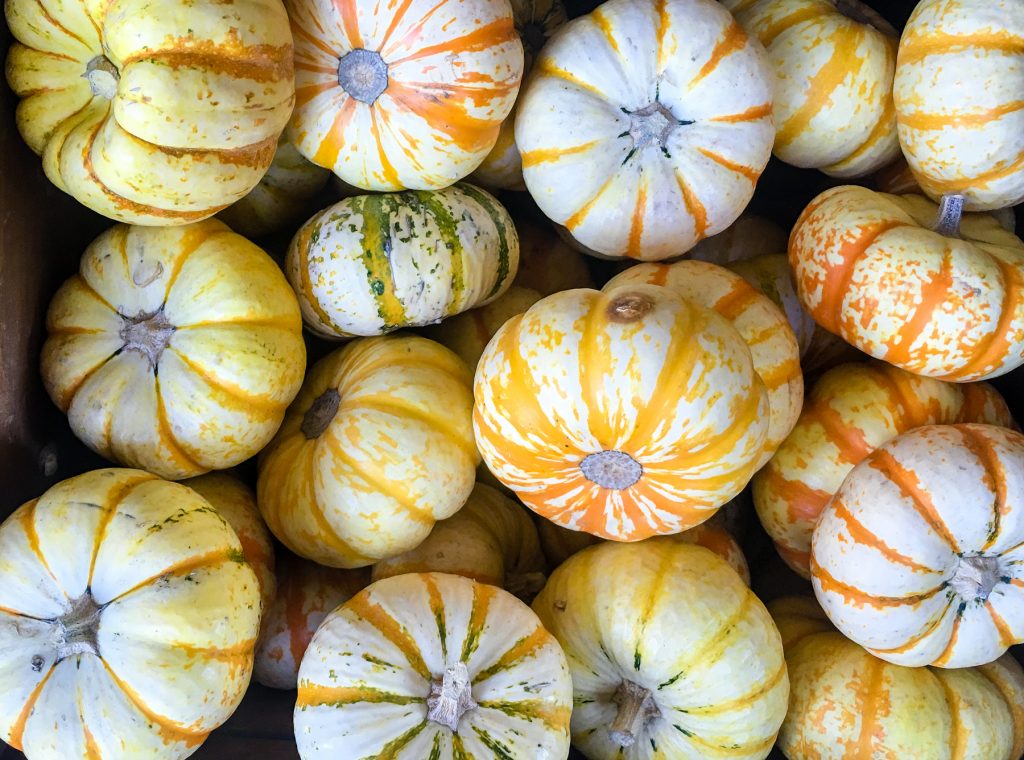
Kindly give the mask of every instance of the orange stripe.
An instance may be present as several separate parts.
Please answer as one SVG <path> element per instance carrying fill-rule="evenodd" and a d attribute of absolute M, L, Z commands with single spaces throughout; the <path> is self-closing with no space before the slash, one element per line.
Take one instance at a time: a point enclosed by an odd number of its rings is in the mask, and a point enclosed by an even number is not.
<path fill-rule="evenodd" d="M 676 169 L 675 174 L 678 187 L 685 206 L 688 212 L 694 219 L 695 234 L 698 239 L 704 238 L 708 224 L 707 212 L 704 206 L 688 185 L 684 177 Z"/>
<path fill-rule="evenodd" d="M 341 706 L 360 703 L 405 705 L 423 703 L 427 697 L 395 694 L 371 687 L 359 686 L 344 686 L 340 687 L 324 686 L 303 681 L 298 684 L 297 703 L 300 707 L 313 706 Z"/>
<path fill-rule="evenodd" d="M 603 194 L 612 184 L 616 177 L 613 173 L 605 182 L 592 197 L 564 222 L 564 226 L 571 231 L 577 227 L 589 213 L 593 207 Z"/>
<path fill-rule="evenodd" d="M 391 18 L 390 22 L 380 39 L 378 50 L 383 51 L 386 47 L 392 34 L 404 18 L 413 0 L 402 0 L 400 5 L 396 8 L 389 11 Z M 448 0 L 442 0 L 438 5 L 442 5 Z"/>
<path fill-rule="evenodd" d="M 774 20 L 766 26 L 760 27 L 756 33 L 759 40 L 765 47 L 770 46 L 778 36 L 793 27 L 806 21 L 831 15 L 834 11 L 829 8 L 825 8 L 821 5 L 813 5 L 809 7 L 801 8 L 790 14 Z"/>
<path fill-rule="evenodd" d="M 321 94 L 339 87 L 337 81 L 329 81 L 313 85 L 309 85 L 297 88 L 295 92 L 295 104 L 297 108 L 305 105 Z M 352 102 L 351 97 L 345 103 Z"/>
<path fill-rule="evenodd" d="M 415 639 L 406 628 L 379 605 L 371 601 L 369 592 L 363 591 L 350 599 L 346 604 L 346 608 L 364 620 L 379 631 L 379 633 L 401 651 L 412 668 L 424 679 L 431 680 L 432 675 L 423 658 Z"/>
<path fill-rule="evenodd" d="M 748 38 L 744 30 L 734 19 L 723 37 L 719 40 L 713 49 L 709 59 L 689 83 L 688 88 L 692 89 L 709 75 L 716 70 L 723 59 L 745 47 Z"/>
<path fill-rule="evenodd" d="M 548 76 L 559 79 L 572 84 L 603 99 L 606 97 L 599 88 L 580 79 L 573 73 L 565 69 L 556 66 L 550 58 L 543 56 L 535 67 L 536 76 Z"/>
<path fill-rule="evenodd" d="M 938 271 L 934 272 L 930 278 L 920 284 L 920 301 L 909 318 L 902 322 L 894 336 L 885 342 L 886 351 L 885 360 L 897 366 L 904 366 L 912 362 L 912 346 L 918 337 L 929 332 L 926 328 L 930 325 L 936 311 L 948 300 L 953 283 L 951 253 L 948 247 L 944 250 L 942 263 Z"/>
<path fill-rule="evenodd" d="M 900 552 L 887 544 L 859 521 L 850 511 L 842 500 L 838 496 L 831 501 L 831 508 L 834 514 L 845 523 L 847 530 L 852 538 L 858 543 L 875 549 L 891 562 L 903 565 L 916 572 L 935 573 L 933 569 L 917 562 L 910 557 Z"/>
<path fill-rule="evenodd" d="M 754 106 L 740 113 L 712 117 L 709 121 L 724 123 L 738 123 L 755 121 L 769 117 L 772 113 L 772 107 L 771 103 L 766 103 L 760 105 Z"/>
<path fill-rule="evenodd" d="M 937 130 L 960 127 L 979 127 L 999 119 L 1008 114 L 1024 109 L 1024 100 L 1015 100 L 995 107 L 971 112 L 955 112 L 947 114 L 914 113 L 900 115 L 900 125 L 920 130 Z"/>
<path fill-rule="evenodd" d="M 446 612 L 443 596 L 433 576 L 429 574 L 422 574 L 422 578 L 427 590 L 428 605 L 435 619 L 439 641 L 441 645 L 443 659 L 447 660 L 447 635 Z"/>
<path fill-rule="evenodd" d="M 665 42 L 667 35 L 667 31 L 671 25 L 671 20 L 668 13 L 666 5 L 666 0 L 656 0 L 656 11 L 658 16 L 657 37 L 657 73 L 659 77 L 665 71 L 667 64 L 667 53 L 665 49 Z"/>
<path fill-rule="evenodd" d="M 15 512 L 15 517 L 25 534 L 28 547 L 42 566 L 60 589 L 60 586 L 41 549 L 39 539 L 34 520 L 36 507 L 38 503 L 38 498 L 29 502 Z M 67 596 L 67 592 L 60 590 Z"/>
<path fill-rule="evenodd" d="M 889 96 L 884 99 L 883 111 L 872 130 L 864 141 L 846 157 L 827 168 L 833 170 L 848 166 L 863 156 L 880 141 L 893 135 L 895 130 L 895 109 L 893 97 Z M 901 192 L 913 192 L 918 190 L 916 181 L 911 187 Z"/>
<path fill-rule="evenodd" d="M 1000 645 L 1008 647 L 1018 643 L 1017 639 L 1010 627 L 1002 616 L 997 612 L 992 603 L 991 599 L 987 599 L 984 604 L 1000 637 Z"/>
<path fill-rule="evenodd" d="M 93 51 L 94 45 L 88 42 L 65 26 L 55 17 L 50 13 L 40 0 L 35 0 L 36 11 L 32 15 L 36 13 L 47 21 L 55 28 L 74 40 L 78 42 L 88 51 Z"/>
<path fill-rule="evenodd" d="M 560 147 L 556 148 L 542 148 L 524 152 L 521 154 L 523 167 L 528 168 L 537 164 L 550 162 L 558 160 L 565 156 L 586 152 L 600 143 L 600 140 L 594 140 L 579 145 L 565 148 Z"/>
<path fill-rule="evenodd" d="M 173 429 L 170 423 L 160 387 L 160 376 L 154 376 L 156 403 L 157 431 L 161 441 L 166 448 L 166 452 L 170 455 L 175 465 L 186 471 L 201 472 L 207 469 L 198 463 L 182 446 L 174 434 Z"/>
<path fill-rule="evenodd" d="M 473 678 L 472 684 L 478 685 L 497 673 L 506 670 L 543 647 L 552 642 L 552 636 L 542 626 L 538 626 L 533 632 L 517 641 L 489 666 L 480 670 Z"/>
<path fill-rule="evenodd" d="M 853 467 L 859 463 L 874 451 L 875 447 L 866 439 L 864 431 L 855 425 L 849 423 L 829 404 L 827 399 L 823 399 L 811 407 L 801 421 L 803 427 L 816 422 L 821 427 L 826 439 L 836 447 L 839 458 Z"/>
<path fill-rule="evenodd" d="M 961 551 L 959 545 L 938 513 L 930 496 L 922 487 L 914 472 L 906 468 L 886 449 L 877 449 L 869 460 L 870 466 L 879 471 L 898 487 L 901 493 L 912 502 L 916 511 L 935 533 L 958 555 Z"/>
<path fill-rule="evenodd" d="M 642 254 L 641 247 L 647 199 L 647 185 L 645 176 L 641 173 L 638 189 L 637 196 L 631 218 L 627 249 L 627 255 L 631 258 L 637 258 Z"/>
<path fill-rule="evenodd" d="M 52 666 L 29 694 L 18 716 L 10 728 L 9 737 L 5 740 L 10 746 L 19 751 L 23 749 L 22 743 L 23 735 L 28 718 L 29 718 L 43 688 L 56 669 Z"/>
<path fill-rule="evenodd" d="M 1007 503 L 1007 488 L 1006 473 L 998 456 L 993 449 L 990 440 L 976 429 L 966 425 L 956 426 L 964 445 L 974 455 L 984 472 L 984 483 L 993 494 L 993 508 L 992 525 L 982 550 L 987 550 L 1000 539 L 1002 518 L 1010 512 Z"/>
<path fill-rule="evenodd" d="M 85 748 L 85 756 L 86 760 L 102 760 L 103 756 L 101 751 L 93 735 L 88 726 L 83 723 L 83 727 Z"/>
<path fill-rule="evenodd" d="M 332 0 L 333 5 L 337 11 L 340 17 L 343 30 L 349 43 L 349 46 L 351 50 L 363 48 L 364 46 L 359 27 L 357 0 Z"/>
<path fill-rule="evenodd" d="M 1024 150 L 1010 162 L 1000 161 L 998 166 L 986 172 L 972 173 L 970 177 L 965 177 L 950 179 L 943 179 L 935 177 L 922 177 L 922 184 L 927 185 L 928 189 L 938 195 L 950 193 L 958 193 L 973 189 L 987 188 L 994 181 L 1016 174 L 1024 165 Z"/>
<path fill-rule="evenodd" d="M 309 220 L 299 231 L 292 243 L 292 247 L 298 252 L 299 261 L 298 266 L 301 286 L 300 295 L 325 327 L 337 334 L 344 334 L 343 330 L 337 325 L 324 309 L 315 293 L 310 270 L 310 257 L 313 245 L 312 240 L 314 231 L 318 236 L 326 212 L 322 211 Z"/>
<path fill-rule="evenodd" d="M 117 676 L 107 661 L 99 658 L 110 677 L 129 700 L 151 723 L 155 724 L 159 732 L 166 742 L 174 742 L 181 743 L 190 748 L 199 746 L 206 738 L 209 732 L 186 727 L 169 718 L 154 711 L 146 705 L 139 694 Z"/>
<path fill-rule="evenodd" d="M 825 491 L 811 487 L 801 480 L 789 480 L 784 477 L 776 463 L 771 462 L 757 474 L 760 487 L 768 491 L 772 499 L 783 502 L 786 506 L 787 515 L 790 522 L 814 524 L 832 495 Z"/>
<path fill-rule="evenodd" d="M 697 149 L 699 153 L 729 170 L 746 178 L 753 183 L 757 182 L 761 174 L 761 172 L 753 168 L 732 161 L 719 154 L 705 148 L 697 146 Z"/>
<path fill-rule="evenodd" d="M 945 665 L 953 655 L 953 651 L 958 640 L 962 619 L 961 615 L 958 611 L 954 620 L 949 642 L 943 652 L 931 664 L 937 667 L 941 667 Z"/>
<path fill-rule="evenodd" d="M 189 557 L 174 563 L 166 567 L 122 592 L 107 603 L 112 603 L 121 599 L 163 578 L 170 576 L 182 576 L 199 569 L 216 566 L 229 561 L 237 561 L 234 549 L 220 549 Z"/>
<path fill-rule="evenodd" d="M 135 476 L 107 497 L 108 505 L 105 512 L 97 526 L 94 541 L 90 563 L 87 586 L 91 586 L 97 557 L 108 526 L 116 514 L 120 505 L 131 493 L 137 487 L 147 482 L 158 480 L 156 476 L 146 474 L 139 476 Z"/>
<path fill-rule="evenodd" d="M 332 168 L 336 165 L 340 152 L 344 145 L 344 131 L 353 117 L 358 103 L 354 98 L 347 97 L 338 109 L 329 131 L 324 137 L 312 159 L 314 163 L 327 168 Z M 329 320 L 326 320 L 327 324 L 331 324 Z M 331 83 L 332 88 L 335 83 Z"/>
<path fill-rule="evenodd" d="M 734 275 L 731 290 L 716 301 L 711 308 L 723 317 L 734 323 L 741 314 L 764 297 L 757 290 L 738 275 Z"/>
<path fill-rule="evenodd" d="M 942 623 L 948 611 L 952 605 L 952 599 L 950 599 L 942 609 L 925 628 L 899 646 L 887 649 L 873 648 L 872 651 L 881 654 L 900 654 L 909 651 L 918 645 L 922 641 L 930 636 Z"/>
<path fill-rule="evenodd" d="M 479 646 L 480 638 L 486 625 L 490 604 L 497 591 L 495 587 L 485 584 L 473 584 L 473 600 L 460 660 L 468 663 Z"/>
<path fill-rule="evenodd" d="M 612 29 L 610 22 L 601 10 L 600 6 L 590 14 L 590 18 L 598 27 L 604 35 L 609 46 L 615 53 L 620 54 L 621 52 Z"/>
<path fill-rule="evenodd" d="M 177 349 L 173 344 L 173 337 L 172 344 L 168 347 L 191 372 L 206 383 L 211 389 L 215 389 L 239 402 L 237 408 L 245 412 L 260 411 L 265 413 L 276 414 L 281 410 L 283 404 L 272 397 L 251 394 L 248 390 L 213 375 L 205 368 L 198 364 L 184 352 Z"/>
<path fill-rule="evenodd" d="M 1001 52 L 1009 54 L 1019 54 L 1024 51 L 1024 39 L 1005 31 L 997 31 L 963 35 L 955 35 L 932 32 L 926 36 L 920 35 L 905 35 L 901 43 L 897 65 L 901 66 L 918 62 L 933 54 L 950 55 L 962 52 L 974 48 L 989 52 Z"/>
<path fill-rule="evenodd" d="M 799 359 L 795 357 L 791 359 L 776 365 L 770 369 L 763 369 L 758 373 L 768 390 L 772 391 L 777 389 L 784 384 L 792 381 L 801 375 L 801 370 Z"/>
<path fill-rule="evenodd" d="M 883 609 L 888 607 L 915 606 L 933 597 L 943 589 L 945 585 L 939 585 L 927 593 L 910 595 L 905 597 L 894 597 L 872 596 L 855 587 L 840 581 L 819 565 L 812 554 L 810 562 L 811 573 L 824 591 L 835 593 L 857 606 L 867 606 L 876 609 Z"/>
<path fill-rule="evenodd" d="M 388 62 L 389 67 L 396 67 L 406 62 L 442 53 L 453 55 L 485 50 L 495 47 L 507 42 L 520 40 L 510 16 L 493 21 L 459 37 L 451 38 L 435 44 L 423 47 L 404 57 Z"/>
<path fill-rule="evenodd" d="M 962 378 L 990 371 L 1002 363 L 1011 349 L 1015 332 L 1013 325 L 1022 307 L 1024 296 L 1024 280 L 1017 265 L 1012 265 L 995 256 L 990 256 L 991 260 L 999 267 L 1002 281 L 1003 293 L 997 325 L 975 346 L 973 357 L 962 367 L 950 375 L 950 379 Z"/>
<path fill-rule="evenodd" d="M 949 760 L 964 760 L 966 755 L 967 740 L 971 730 L 965 730 L 960 714 L 960 700 L 956 693 L 946 681 L 944 675 L 940 670 L 929 668 L 928 671 L 932 673 L 941 687 L 950 715 L 950 728 L 951 742 Z"/>
<path fill-rule="evenodd" d="M 868 673 L 854 682 L 857 710 L 861 717 L 861 727 L 854 747 L 843 750 L 852 758 L 862 758 L 866 760 L 875 756 L 875 739 L 878 732 L 877 723 L 881 705 L 889 703 L 889 696 L 886 692 L 884 675 L 886 666 L 884 661 L 870 656 L 863 659 Z"/>
<path fill-rule="evenodd" d="M 453 144 L 467 151 L 475 151 L 491 145 L 496 138 L 501 124 L 501 120 L 483 119 L 471 115 L 457 103 L 451 103 L 429 90 L 423 93 L 414 87 L 392 80 L 386 94 L 393 102 L 422 119 L 428 126 L 442 134 Z"/>

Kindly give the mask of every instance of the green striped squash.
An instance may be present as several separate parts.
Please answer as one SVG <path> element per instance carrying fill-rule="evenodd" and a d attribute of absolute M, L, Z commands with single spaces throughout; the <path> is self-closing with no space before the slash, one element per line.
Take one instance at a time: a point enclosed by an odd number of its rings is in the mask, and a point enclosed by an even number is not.
<path fill-rule="evenodd" d="M 514 225 L 506 210 L 493 196 L 471 185 L 462 183 L 442 190 L 363 195 L 347 198 L 315 215 L 298 231 L 289 248 L 285 271 L 298 296 L 306 324 L 313 332 L 328 338 L 381 335 L 401 328 L 435 324 L 444 318 L 488 303 L 503 294 L 517 274 L 520 247 Z"/>
<path fill-rule="evenodd" d="M 507 591 L 455 575 L 439 573 L 411 573 L 377 581 L 327 616 L 314 636 L 300 664 L 294 725 L 298 751 L 303 760 L 326 758 L 389 758 L 393 760 L 519 760 L 562 760 L 568 755 L 572 684 L 566 657 L 554 637 L 542 626 L 536 614 Z"/>

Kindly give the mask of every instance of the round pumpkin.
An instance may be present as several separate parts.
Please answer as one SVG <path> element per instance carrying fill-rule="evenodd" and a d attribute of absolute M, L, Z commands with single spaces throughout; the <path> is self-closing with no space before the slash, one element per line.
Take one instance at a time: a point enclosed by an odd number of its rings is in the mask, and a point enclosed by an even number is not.
<path fill-rule="evenodd" d="M 723 559 L 704 548 L 661 538 L 635 544 L 603 543 L 572 556 L 554 572 L 532 607 L 564 648 L 572 674 L 575 706 L 571 723 L 573 744 L 592 760 L 627 757 L 633 760 L 652 760 L 659 757 L 729 758 L 734 760 L 767 758 L 786 712 L 788 681 L 779 634 L 762 604 Z"/>
<path fill-rule="evenodd" d="M 90 758 L 94 757 L 185 758 L 237 708 L 249 682 L 261 606 L 257 578 L 243 557 L 241 544 L 227 523 L 193 490 L 138 470 L 103 469 L 65 480 L 19 508 L 0 527 L 0 739 L 32 758 Z"/>
<path fill-rule="evenodd" d="M 895 105 L 901 146 L 918 184 L 935 200 L 946 194 L 963 194 L 968 210 L 990 210 L 1014 205 L 1024 200 L 1024 111 L 1020 105 L 1024 92 L 1018 73 L 1024 51 L 1014 42 L 1024 36 L 1024 16 L 1018 3 L 1008 0 L 921 0 L 908 21 L 900 41 L 894 84 Z"/>
<path fill-rule="evenodd" d="M 287 551 L 282 551 L 278 556 L 277 569 L 277 591 L 270 604 L 265 610 L 261 632 L 256 648 L 253 675 L 255 680 L 267 687 L 279 689 L 296 689 L 300 663 L 313 635 L 327 614 L 362 590 L 370 582 L 369 571 L 364 568 L 347 570 L 327 567 L 302 559 Z"/>
<path fill-rule="evenodd" d="M 474 423 L 477 445 L 491 472 L 532 510 L 560 525 L 614 540 L 639 540 L 653 535 L 680 532 L 704 521 L 745 486 L 761 458 L 768 429 L 768 395 L 740 335 L 723 317 L 660 286 L 638 284 L 598 291 L 582 289 L 551 295 L 505 324 L 486 347 L 476 372 Z"/>
<path fill-rule="evenodd" d="M 951 198 L 940 207 L 917 195 L 899 196 L 877 193 L 862 187 L 844 186 L 821 193 L 803 212 L 792 233 L 789 251 L 800 299 L 817 322 L 866 353 L 917 374 L 949 380 L 970 381 L 1001 375 L 1024 363 L 1024 243 L 988 215 L 960 215 L 961 207 Z"/>
<path fill-rule="evenodd" d="M 413 549 L 428 536 L 435 522 L 455 514 L 471 494 L 478 459 L 471 424 L 472 397 L 471 376 L 464 364 L 449 350 L 427 339 L 410 336 L 387 336 L 354 341 L 313 365 L 275 440 L 260 455 L 257 491 L 259 508 L 274 535 L 292 551 L 308 559 L 334 567 L 359 567 Z"/>
<path fill-rule="evenodd" d="M 495 489 L 478 482 L 465 505 L 451 517 L 436 523 L 430 535 L 417 547 L 400 555 L 380 561 L 373 566 L 372 577 L 374 581 L 410 572 L 441 572 L 459 575 L 502 588 L 525 600 L 532 599 L 545 583 L 545 559 L 541 551 L 536 528 L 527 511 L 514 501 Z"/>
<path fill-rule="evenodd" d="M 572 707 L 572 682 L 564 653 L 528 607 L 506 591 L 459 576 L 440 573 L 415 573 L 377 581 L 328 616 L 317 631 L 302 661 L 294 722 L 300 758 L 377 757 L 435 758 L 439 760 L 492 757 L 561 760 L 569 753 L 569 718 Z"/>
<path fill-rule="evenodd" d="M 794 426 L 800 413 L 803 397 L 803 378 L 800 366 L 799 345 L 784 313 L 768 298 L 735 273 L 718 265 L 702 261 L 683 260 L 672 264 L 639 264 L 612 278 L 605 288 L 644 283 L 667 287 L 684 298 L 714 310 L 733 325 L 750 350 L 753 366 L 768 392 L 769 406 L 768 431 L 755 469 L 760 468 L 772 455 Z"/>
<path fill-rule="evenodd" d="M 570 22 L 541 52 L 517 109 L 515 137 L 522 156 L 524 178 L 530 193 L 546 216 L 566 227 L 581 244 L 607 256 L 657 260 L 683 254 L 703 238 L 726 229 L 743 211 L 770 156 L 773 137 L 771 73 L 761 51 L 723 7 L 712 0 L 608 0 L 591 13 Z"/>
<path fill-rule="evenodd" d="M 1024 672 L 1010 653 L 989 664 L 965 669 L 908 668 L 881 661 L 834 630 L 812 597 L 786 597 L 767 605 L 782 635 L 790 681 L 790 708 L 779 734 L 778 746 L 789 760 L 820 760 L 824 758 L 913 758 L 917 760 L 946 760 L 953 757 L 993 760 L 1018 760 L 1024 752 Z"/>
<path fill-rule="evenodd" d="M 545 296 L 565 290 L 580 288 L 594 288 L 594 283 L 585 260 L 575 248 L 560 237 L 550 224 L 527 217 L 520 217 L 516 221 L 520 247 L 519 269 L 514 281 L 518 286 L 536 291 Z"/>
<path fill-rule="evenodd" d="M 468 184 L 460 184 L 443 190 L 349 197 L 315 215 L 296 233 L 287 253 L 285 271 L 298 296 L 306 325 L 319 336 L 330 338 L 380 335 L 403 327 L 428 325 L 498 298 L 512 282 L 518 268 L 519 246 L 515 228 L 506 210 L 491 195 Z"/>
<path fill-rule="evenodd" d="M 6 68 L 8 83 L 21 99 L 17 111 L 18 128 L 29 147 L 42 157 L 44 172 L 56 186 L 96 212 L 119 221 L 150 225 L 178 225 L 203 219 L 245 196 L 259 181 L 272 161 L 276 142 L 291 113 L 294 100 L 292 41 L 284 8 L 279 0 L 238 0 L 229 5 L 203 0 L 192 2 L 172 0 L 155 5 L 131 0 L 85 7 L 80 4 L 55 3 L 44 6 L 34 0 L 9 0 L 5 5 L 6 22 L 17 41 L 9 49 Z"/>
<path fill-rule="evenodd" d="M 757 515 L 785 562 L 804 578 L 809 577 L 811 535 L 821 512 L 855 465 L 878 447 L 902 433 L 922 425 L 979 422 L 1008 426 L 1014 424 L 1004 399 L 987 384 L 952 384 L 917 376 L 879 362 L 844 364 L 824 373 L 809 392 L 797 424 L 766 466 L 754 476 L 752 489 Z"/>
<path fill-rule="evenodd" d="M 67 414 L 73 432 L 96 453 L 119 463 L 138 467 L 174 480 L 233 466 L 257 454 L 272 439 L 301 384 L 306 361 L 298 305 L 281 271 L 268 255 L 215 219 L 184 227 L 166 228 L 118 225 L 101 234 L 83 254 L 78 274 L 66 281 L 50 303 L 47 320 L 48 337 L 42 351 L 42 379 L 51 398 Z"/>
<path fill-rule="evenodd" d="M 1024 543 L 1024 434 L 988 424 L 916 427 L 875 450 L 851 471 L 822 513 L 812 536 L 811 573 L 816 595 L 832 622 L 848 637 L 886 661 L 908 666 L 969 667 L 994 661 L 1011 645 L 1024 641 L 1024 568 L 1020 563 Z"/>
<path fill-rule="evenodd" d="M 349 184 L 367 190 L 442 189 L 471 173 L 484 159 L 495 143 L 502 122 L 512 109 L 523 72 L 523 52 L 508 3 L 485 0 L 413 0 L 381 6 L 373 0 L 341 0 L 336 3 L 321 3 L 314 0 L 287 0 L 295 47 L 296 104 L 291 124 L 297 149 L 313 163 L 330 169 Z"/>
<path fill-rule="evenodd" d="M 774 119 L 777 129 L 773 151 L 780 160 L 798 167 L 818 169 L 834 177 L 856 177 L 866 175 L 894 160 L 900 153 L 892 91 L 899 33 L 880 15 L 859 0 L 724 0 L 723 4 L 732 11 L 741 25 L 765 46 L 775 77 Z"/>
<path fill-rule="evenodd" d="M 784 229 L 773 221 L 759 216 L 745 214 L 722 232 L 704 239 L 688 252 L 687 258 L 704 261 L 725 266 L 762 255 L 786 250 L 789 236 Z"/>

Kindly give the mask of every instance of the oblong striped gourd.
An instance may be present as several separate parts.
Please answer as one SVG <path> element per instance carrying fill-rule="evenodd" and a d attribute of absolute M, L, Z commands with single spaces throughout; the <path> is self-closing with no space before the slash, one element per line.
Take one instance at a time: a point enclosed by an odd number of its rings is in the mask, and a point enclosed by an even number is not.
<path fill-rule="evenodd" d="M 907 668 L 880 660 L 836 631 L 812 597 L 785 597 L 767 605 L 779 629 L 785 651 L 790 682 L 790 708 L 779 734 L 778 746 L 789 760 L 819 760 L 823 758 L 913 758 L 917 760 L 946 760 L 952 756 L 990 760 L 1018 760 L 1024 752 L 1024 671 L 1009 652 L 990 664 L 965 669 Z"/>
<path fill-rule="evenodd" d="M 508 288 L 518 271 L 519 245 L 515 227 L 506 210 L 492 195 L 464 183 L 440 190 L 348 197 L 312 217 L 296 234 L 286 255 L 285 272 L 298 296 L 306 326 L 321 337 L 336 338 L 379 335 L 404 327 L 426 325 L 496 299 Z"/>
<path fill-rule="evenodd" d="M 896 65 L 894 91 L 899 137 L 904 154 L 921 188 L 936 201 L 944 194 L 963 194 L 969 210 L 991 210 L 1015 205 L 1024 200 L 1024 108 L 1018 71 L 1024 60 L 1024 8 L 1014 0 L 923 0 L 918 3 L 903 32 Z"/>
<path fill-rule="evenodd" d="M 768 298 L 735 273 L 718 265 L 702 261 L 686 260 L 671 264 L 639 264 L 615 276 L 605 287 L 609 289 L 630 284 L 645 283 L 667 287 L 683 297 L 715 311 L 732 324 L 749 348 L 753 365 L 768 392 L 769 408 L 768 432 L 756 468 L 760 468 L 772 455 L 791 430 L 799 415 L 803 399 L 803 378 L 800 365 L 799 346 L 785 314 Z"/>
<path fill-rule="evenodd" d="M 868 354 L 915 373 L 958 382 L 983 379 L 1003 374 L 1024 363 L 1024 243 L 987 214 L 959 215 L 955 202 L 945 202 L 941 208 L 919 195 L 895 196 L 856 186 L 842 186 L 820 193 L 802 213 L 790 237 L 789 255 L 801 301 L 819 324 Z"/>
<path fill-rule="evenodd" d="M 556 570 L 532 607 L 565 649 L 572 672 L 575 704 L 571 724 L 573 744 L 587 757 L 597 760 L 675 758 L 759 760 L 768 756 L 787 709 L 788 680 L 781 641 L 767 610 L 725 561 L 707 549 L 663 537 L 632 544 L 607 542 L 575 554 Z"/>
<path fill-rule="evenodd" d="M 376 758 L 458 760 L 465 758 L 529 758 L 537 760 L 563 760 L 569 753 L 569 719 L 572 708 L 572 684 L 566 659 L 558 643 L 528 607 L 504 590 L 455 575 L 439 573 L 412 573 L 377 581 L 329 615 L 316 633 L 302 661 L 294 719 L 296 740 L 302 760 L 318 758 Z"/>
<path fill-rule="evenodd" d="M 571 21 L 543 48 L 518 105 L 515 128 L 527 188 L 543 212 L 585 247 L 605 256 L 657 261 L 682 254 L 704 238 L 726 229 L 743 211 L 770 156 L 772 140 L 772 76 L 761 49 L 722 6 L 712 0 L 608 0 L 591 13 Z"/>
<path fill-rule="evenodd" d="M 877 447 L 904 432 L 921 425 L 972 422 L 1012 425 L 1012 419 L 1003 398 L 991 387 L 983 383 L 958 385 L 916 376 L 880 362 L 844 364 L 823 374 L 808 394 L 796 426 L 765 467 L 754 476 L 752 490 L 758 517 L 789 567 L 808 578 L 811 535 L 820 513 L 853 467 Z"/>
<path fill-rule="evenodd" d="M 909 431 L 876 449 L 852 470 L 820 516 L 812 537 L 811 578 L 817 598 L 832 622 L 845 635 L 885 661 L 908 666 L 969 667 L 993 661 L 1024 636 L 1024 435 L 1006 428 L 989 425 L 967 424 L 925 426 Z"/>
<path fill-rule="evenodd" d="M 774 117 L 777 131 L 773 151 L 782 161 L 803 168 L 815 168 L 835 177 L 856 177 L 871 173 L 900 156 L 892 89 L 899 35 L 891 25 L 860 0 L 824 1 L 820 0 L 725 0 L 724 4 L 750 34 L 765 46 L 775 74 Z"/>
<path fill-rule="evenodd" d="M 44 172 L 56 186 L 96 212 L 119 221 L 156 226 L 178 225 L 205 219 L 247 194 L 258 182 L 272 161 L 277 139 L 286 124 L 294 104 L 293 49 L 285 8 L 279 0 L 238 0 L 230 2 L 168 0 L 155 5 L 135 0 L 90 5 L 13 0 L 4 4 L 7 23 L 16 40 L 7 57 L 7 80 L 21 101 L 16 112 L 19 131 L 31 149 L 42 156 Z"/>

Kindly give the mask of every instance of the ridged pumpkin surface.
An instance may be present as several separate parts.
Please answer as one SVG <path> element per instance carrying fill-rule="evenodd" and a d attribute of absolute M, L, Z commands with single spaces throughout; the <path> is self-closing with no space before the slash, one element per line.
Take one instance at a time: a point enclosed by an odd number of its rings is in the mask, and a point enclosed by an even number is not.
<path fill-rule="evenodd" d="M 550 295 L 504 325 L 485 350 L 476 372 L 474 423 L 478 448 L 492 473 L 534 511 L 560 525 L 618 540 L 638 540 L 656 534 L 677 533 L 704 521 L 744 487 L 760 458 L 768 428 L 768 395 L 740 335 L 723 317 L 662 287 L 640 284 L 599 291 L 581 289 Z"/>
<path fill-rule="evenodd" d="M 759 216 L 744 214 L 725 230 L 717 234 L 704 239 L 688 252 L 687 258 L 704 261 L 724 266 L 765 254 L 774 253 L 785 250 L 788 242 L 787 232 L 775 222 Z"/>

